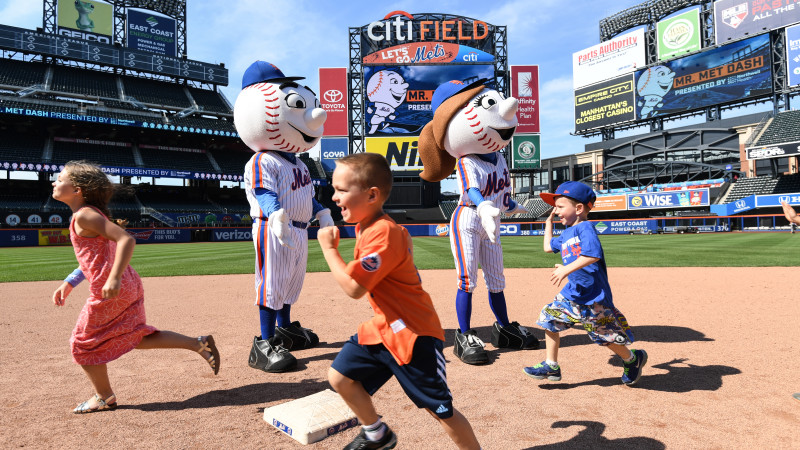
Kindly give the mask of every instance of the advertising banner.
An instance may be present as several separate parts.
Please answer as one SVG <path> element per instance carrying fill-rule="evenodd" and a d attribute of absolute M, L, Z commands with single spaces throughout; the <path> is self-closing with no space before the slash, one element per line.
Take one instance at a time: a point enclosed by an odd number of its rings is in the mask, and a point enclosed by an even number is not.
<path fill-rule="evenodd" d="M 746 148 L 746 160 L 756 160 L 790 156 L 794 156 L 800 154 L 800 141 L 793 142 L 780 144 Z"/>
<path fill-rule="evenodd" d="M 512 148 L 511 169 L 533 169 L 540 168 L 541 154 L 540 135 L 519 135 L 515 134 L 512 138 Z"/>
<path fill-rule="evenodd" d="M 670 61 L 636 72 L 636 84 L 637 118 L 642 119 L 694 110 L 753 97 L 769 95 L 772 91 L 772 80 L 769 35 L 763 35 L 732 43 L 711 50 Z"/>
<path fill-rule="evenodd" d="M 374 137 L 365 139 L 365 148 L 366 152 L 380 154 L 386 158 L 392 171 L 420 171 L 424 168 L 421 158 L 418 153 L 418 140 L 416 136 L 412 137 Z"/>
<path fill-rule="evenodd" d="M 215 229 L 211 230 L 211 240 L 214 242 L 248 241 L 252 240 L 252 228 L 224 228 L 220 229 Z"/>
<path fill-rule="evenodd" d="M 575 130 L 580 131 L 635 120 L 635 104 L 633 74 L 620 77 L 580 89 L 575 91 L 575 108 L 574 112 L 575 122 Z"/>
<path fill-rule="evenodd" d="M 347 68 L 319 68 L 319 89 L 320 95 L 319 99 L 321 107 L 327 112 L 327 118 L 324 124 L 323 136 L 348 136 L 349 132 L 348 121 L 348 97 Z"/>
<path fill-rule="evenodd" d="M 183 228 L 178 229 L 174 228 L 165 229 L 161 228 L 130 228 L 125 230 L 136 239 L 136 243 L 166 243 L 191 242 L 191 230 Z"/>
<path fill-rule="evenodd" d="M 366 126 L 366 136 L 417 136 L 425 124 L 432 120 L 432 112 L 430 103 L 433 92 L 440 85 L 451 80 L 470 82 L 483 78 L 494 80 L 494 65 L 476 65 L 424 66 L 364 66 L 365 97 L 364 101 Z"/>
<path fill-rule="evenodd" d="M 791 27 L 786 28 L 785 32 L 786 46 L 786 58 L 787 66 L 786 70 L 788 79 L 787 80 L 788 86 L 795 86 L 800 84 L 800 25 L 796 25 Z"/>
<path fill-rule="evenodd" d="M 439 64 L 456 63 L 492 63 L 495 59 L 492 54 L 470 47 L 453 43 L 439 42 L 416 42 L 386 48 L 366 55 L 363 59 L 364 64 L 382 65 L 389 64 L 406 64 L 435 63 Z"/>
<path fill-rule="evenodd" d="M 645 220 L 634 220 L 602 221 L 592 223 L 599 234 L 628 234 L 632 232 L 637 233 L 649 233 L 653 234 L 657 233 L 658 227 L 657 220 L 653 219 L 649 219 Z"/>
<path fill-rule="evenodd" d="M 785 194 L 757 195 L 755 202 L 757 208 L 768 207 L 780 207 L 782 202 L 786 202 L 792 205 L 800 205 L 800 193 L 787 193 Z"/>
<path fill-rule="evenodd" d="M 320 162 L 327 173 L 332 173 L 335 168 L 335 161 L 338 159 L 347 155 L 349 150 L 348 147 L 348 138 L 329 138 L 323 137 L 321 141 Z"/>
<path fill-rule="evenodd" d="M 756 196 L 749 196 L 728 204 L 720 205 L 711 205 L 711 212 L 721 216 L 732 215 L 747 211 L 756 208 Z"/>
<path fill-rule="evenodd" d="M 647 193 L 627 194 L 627 210 L 634 210 L 693 207 L 704 206 L 709 206 L 709 188 L 693 189 L 681 191 L 674 191 Z"/>
<path fill-rule="evenodd" d="M 639 29 L 623 34 L 584 50 L 573 53 L 573 84 L 576 89 L 634 71 L 638 68 L 646 66 L 644 28 Z"/>
<path fill-rule="evenodd" d="M 701 32 L 699 16 L 699 9 L 694 9 L 673 17 L 657 22 L 657 38 L 658 60 L 666 60 L 688 53 L 694 52 L 701 49 Z"/>
<path fill-rule="evenodd" d="M 57 35 L 108 44 L 112 44 L 111 36 L 113 36 L 113 6 L 105 2 L 94 0 L 83 0 L 69 1 L 64 0 L 57 2 L 56 11 Z"/>
<path fill-rule="evenodd" d="M 511 95 L 518 100 L 519 106 L 517 114 L 518 122 L 516 132 L 521 133 L 540 133 L 539 108 L 539 69 L 538 65 L 511 65 Z"/>
<path fill-rule="evenodd" d="M 40 229 L 38 232 L 38 245 L 43 246 L 72 245 L 69 236 L 70 233 L 69 229 Z"/>
<path fill-rule="evenodd" d="M 175 57 L 177 52 L 177 21 L 171 18 L 149 11 L 133 9 L 127 9 L 127 46 L 137 50 L 169 56 Z"/>
<path fill-rule="evenodd" d="M 714 2 L 714 19 L 716 44 L 721 45 L 730 41 L 767 32 L 771 30 L 783 27 L 800 21 L 800 7 L 797 0 L 719 0 Z"/>
<path fill-rule="evenodd" d="M 604 211 L 619 211 L 626 210 L 627 206 L 626 195 L 620 195 L 598 196 L 596 199 L 594 206 L 591 211 L 595 212 Z"/>

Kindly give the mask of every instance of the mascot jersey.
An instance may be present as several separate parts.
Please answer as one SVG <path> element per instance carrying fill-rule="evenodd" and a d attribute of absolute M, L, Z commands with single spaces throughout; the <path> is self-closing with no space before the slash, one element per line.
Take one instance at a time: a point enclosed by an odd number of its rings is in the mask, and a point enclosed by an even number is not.
<path fill-rule="evenodd" d="M 510 197 L 509 190 L 510 183 L 508 167 L 504 157 L 498 154 L 486 155 L 471 154 L 458 158 L 456 168 L 457 182 L 461 192 L 458 205 L 466 206 L 475 205 L 471 200 L 468 192 L 470 188 L 477 188 L 484 200 L 491 201 L 493 205 L 503 211 L 509 209 L 509 201 Z M 495 158 L 495 162 L 490 161 Z"/>
<path fill-rule="evenodd" d="M 266 219 L 268 215 L 263 212 L 256 197 L 256 189 L 261 188 L 275 193 L 276 199 L 292 221 L 306 223 L 310 221 L 312 217 L 314 190 L 307 166 L 300 160 L 292 156 L 293 162 L 286 157 L 275 151 L 262 151 L 254 154 L 246 164 L 244 178 L 247 199 L 250 205 L 250 217 Z"/>

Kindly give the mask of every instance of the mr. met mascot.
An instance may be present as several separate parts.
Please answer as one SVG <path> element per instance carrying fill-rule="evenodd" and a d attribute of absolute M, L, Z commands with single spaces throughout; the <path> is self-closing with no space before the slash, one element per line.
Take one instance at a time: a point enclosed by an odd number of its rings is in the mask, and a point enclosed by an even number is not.
<path fill-rule="evenodd" d="M 455 80 L 440 85 L 434 92 L 432 99 L 433 120 L 424 126 L 419 139 L 419 150 L 424 169 L 420 176 L 427 181 L 436 182 L 448 177 L 455 168 L 460 192 L 459 202 L 450 222 L 450 241 L 458 277 L 458 289 L 456 295 L 456 308 L 459 325 L 455 338 L 454 353 L 466 364 L 483 364 L 490 361 L 482 340 L 470 326 L 472 306 L 472 292 L 476 285 L 478 263 L 482 268 L 489 295 L 489 303 L 497 321 L 492 325 L 491 342 L 496 347 L 519 349 L 537 349 L 540 343 L 528 330 L 517 323 L 509 321 L 504 293 L 503 255 L 499 235 L 499 215 L 501 211 L 509 215 L 528 211 L 512 199 L 508 168 L 504 157 L 499 151 L 509 143 L 518 123 L 516 115 L 518 103 L 515 98 L 505 98 L 501 93 L 486 86 L 486 78 L 468 84 Z"/>
<path fill-rule="evenodd" d="M 244 181 L 253 224 L 252 233 L 255 249 L 255 304 L 259 307 L 261 335 L 254 338 L 249 360 L 249 366 L 269 372 L 282 372 L 296 368 L 296 359 L 289 351 L 309 348 L 319 344 L 318 336 L 290 318 L 291 307 L 298 299 L 303 283 L 307 262 L 307 229 L 311 220 L 317 218 L 321 227 L 334 225 L 329 211 L 314 199 L 314 189 L 307 166 L 295 155 L 309 150 L 321 139 L 326 115 L 313 91 L 296 83 L 304 77 L 287 77 L 275 65 L 257 60 L 244 73 L 241 91 L 234 105 L 234 124 L 243 142 L 255 152 L 245 167 Z"/>

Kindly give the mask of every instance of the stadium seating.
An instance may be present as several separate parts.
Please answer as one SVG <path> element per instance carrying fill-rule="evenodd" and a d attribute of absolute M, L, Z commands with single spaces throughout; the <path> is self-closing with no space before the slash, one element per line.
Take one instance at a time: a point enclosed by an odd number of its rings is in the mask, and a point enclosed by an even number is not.
<path fill-rule="evenodd" d="M 800 141 L 800 111 L 787 111 L 776 114 L 772 121 L 762 133 L 755 144 L 755 146 L 760 146 Z"/>
<path fill-rule="evenodd" d="M 221 169 L 223 174 L 243 175 L 246 163 L 253 155 L 253 153 L 249 151 L 245 152 L 241 151 L 231 151 L 220 149 L 210 151 L 210 153 Z"/>
<path fill-rule="evenodd" d="M 194 88 L 188 88 L 191 95 L 202 111 L 226 114 L 232 114 L 232 110 L 230 108 L 220 96 L 220 94 L 214 91 Z"/>
<path fill-rule="evenodd" d="M 0 161 L 39 163 L 43 161 L 44 138 L 40 136 L 13 133 L 6 130 L 0 130 L 3 136 L 0 140 Z"/>
<path fill-rule="evenodd" d="M 143 103 L 161 106 L 169 106 L 176 107 L 180 109 L 188 108 L 192 106 L 188 98 L 185 94 L 182 86 L 169 83 L 130 77 L 122 77 L 126 97 L 133 97 L 140 102 Z"/>
<path fill-rule="evenodd" d="M 205 173 L 217 173 L 210 161 L 205 153 L 201 153 L 177 151 L 164 150 L 145 148 L 140 148 L 139 151 L 143 161 L 144 167 L 175 170 L 193 171 Z"/>
<path fill-rule="evenodd" d="M 7 59 L 0 59 L 0 85 L 6 85 L 23 87 L 27 87 L 38 84 L 44 84 L 47 65 L 36 62 L 25 62 L 17 60 Z"/>
<path fill-rule="evenodd" d="M 105 166 L 128 167 L 136 167 L 135 161 L 131 147 L 127 147 L 107 145 L 86 144 L 79 142 L 66 142 L 55 140 L 53 144 L 53 154 L 51 162 L 58 164 L 63 164 L 71 160 L 88 160 Z"/>
<path fill-rule="evenodd" d="M 724 201 L 727 203 L 731 203 L 746 197 L 753 195 L 761 195 L 773 193 L 778 182 L 778 180 L 768 176 L 744 178 L 735 182 Z"/>
<path fill-rule="evenodd" d="M 784 175 L 778 178 L 777 182 L 773 190 L 773 194 L 796 193 L 800 192 L 800 174 L 792 174 L 790 175 Z"/>
<path fill-rule="evenodd" d="M 221 119 L 216 119 L 192 116 L 181 118 L 173 116 L 170 119 L 171 124 L 178 126 L 189 127 L 197 129 L 215 130 L 231 132 L 235 132 L 236 131 L 232 121 Z"/>
<path fill-rule="evenodd" d="M 209 192 L 208 196 L 211 201 L 222 206 L 227 213 L 244 214 L 249 214 L 250 207 L 243 189 L 235 188 L 226 188 L 224 189 L 220 189 L 214 192 Z"/>
<path fill-rule="evenodd" d="M 446 220 L 450 220 L 459 202 L 455 201 L 445 200 L 447 201 L 440 201 L 439 205 L 443 215 Z"/>
<path fill-rule="evenodd" d="M 136 196 L 141 202 L 143 206 L 152 208 L 162 213 L 205 213 L 209 212 L 218 213 L 225 213 L 223 209 L 204 199 L 199 191 L 189 188 L 169 186 L 139 186 Z"/>
<path fill-rule="evenodd" d="M 51 91 L 74 93 L 92 97 L 118 98 L 116 75 L 110 73 L 106 73 L 63 66 L 55 66 L 53 72 L 52 80 L 50 88 Z"/>

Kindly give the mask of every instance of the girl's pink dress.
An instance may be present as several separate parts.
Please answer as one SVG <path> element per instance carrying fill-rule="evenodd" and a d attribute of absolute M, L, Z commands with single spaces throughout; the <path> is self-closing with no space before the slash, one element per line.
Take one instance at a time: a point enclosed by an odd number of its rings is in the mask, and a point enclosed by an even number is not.
<path fill-rule="evenodd" d="M 129 265 L 125 269 L 121 281 L 120 295 L 112 299 L 103 299 L 102 291 L 114 262 L 116 247 L 116 243 L 100 236 L 90 238 L 79 236 L 74 229 L 75 214 L 70 223 L 70 236 L 80 268 L 90 285 L 90 295 L 81 312 L 70 339 L 71 351 L 75 362 L 81 365 L 95 365 L 104 364 L 114 360 L 138 346 L 142 338 L 159 330 L 146 324 L 142 281 L 137 272 Z"/>

